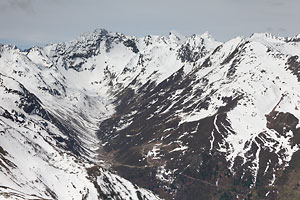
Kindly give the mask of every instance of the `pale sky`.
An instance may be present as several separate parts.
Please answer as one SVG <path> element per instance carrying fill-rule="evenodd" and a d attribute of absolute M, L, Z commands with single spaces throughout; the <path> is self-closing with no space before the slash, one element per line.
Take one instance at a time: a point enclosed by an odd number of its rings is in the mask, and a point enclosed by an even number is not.
<path fill-rule="evenodd" d="M 10 43 L 22 48 L 27 48 L 31 46 L 70 40 L 74 39 L 82 33 L 88 32 L 98 28 L 104 28 L 110 31 L 116 32 L 121 32 L 125 34 L 140 37 L 150 34 L 161 35 L 167 35 L 169 31 L 174 30 L 183 35 L 201 34 L 208 31 L 219 41 L 226 41 L 237 36 L 248 36 L 255 32 L 269 32 L 279 36 L 292 36 L 300 34 L 300 0 L 146 0 L 31 0 L 0 0 L 0 43 Z"/>

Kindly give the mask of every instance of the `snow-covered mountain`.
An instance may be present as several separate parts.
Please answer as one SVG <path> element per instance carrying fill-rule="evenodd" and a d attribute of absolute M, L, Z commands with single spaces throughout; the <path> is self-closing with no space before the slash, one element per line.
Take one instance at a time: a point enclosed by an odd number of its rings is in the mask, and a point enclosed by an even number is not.
<path fill-rule="evenodd" d="M 0 51 L 0 196 L 16 199 L 156 199 L 240 199 L 297 199 L 300 194 L 300 167 L 299 156 L 300 138 L 299 113 L 300 99 L 300 37 L 284 38 L 265 33 L 254 34 L 247 38 L 238 37 L 224 43 L 218 42 L 208 33 L 183 38 L 171 32 L 168 36 L 149 36 L 138 38 L 99 29 L 66 43 L 54 44 L 22 51 L 11 45 L 1 45 Z"/>

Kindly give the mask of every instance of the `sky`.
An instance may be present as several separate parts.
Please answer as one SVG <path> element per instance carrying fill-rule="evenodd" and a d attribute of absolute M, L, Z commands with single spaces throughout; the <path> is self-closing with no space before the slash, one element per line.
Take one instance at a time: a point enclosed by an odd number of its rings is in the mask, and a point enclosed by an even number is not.
<path fill-rule="evenodd" d="M 150 34 L 159 35 L 166 35 L 171 31 L 176 31 L 183 35 L 201 34 L 205 32 L 211 33 L 215 39 L 224 42 L 237 36 L 248 36 L 255 32 L 268 32 L 278 36 L 292 36 L 300 34 L 300 0 L 0 0 L 0 43 L 8 44 L 6 43 L 14 44 L 21 48 L 28 48 L 34 45 L 42 45 L 73 40 L 81 34 L 92 31 L 98 28 L 103 28 L 109 31 L 118 32 L 133 36 L 142 37 Z"/>

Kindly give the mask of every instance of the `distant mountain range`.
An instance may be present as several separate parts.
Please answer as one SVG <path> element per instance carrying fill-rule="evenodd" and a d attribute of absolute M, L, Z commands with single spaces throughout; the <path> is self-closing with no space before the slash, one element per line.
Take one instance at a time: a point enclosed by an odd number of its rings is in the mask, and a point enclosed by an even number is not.
<path fill-rule="evenodd" d="M 31 48 L 23 51 L 12 45 L 0 45 L 0 197 L 11 199 L 87 199 L 179 199 L 300 199 L 300 82 L 300 35 L 290 38 L 277 37 L 267 33 L 256 33 L 247 38 L 238 37 L 224 43 L 216 41 L 209 33 L 187 37 L 178 36 L 172 32 L 167 36 L 149 36 L 138 38 L 99 29 L 85 34 L 70 42 Z"/>

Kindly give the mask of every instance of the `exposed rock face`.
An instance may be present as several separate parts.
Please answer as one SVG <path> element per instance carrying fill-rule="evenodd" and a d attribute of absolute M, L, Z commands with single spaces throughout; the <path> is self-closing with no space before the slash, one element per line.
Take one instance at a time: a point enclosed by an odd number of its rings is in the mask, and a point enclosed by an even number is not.
<path fill-rule="evenodd" d="M 300 44 L 297 38 L 283 38 L 265 34 L 254 34 L 248 38 L 236 38 L 224 43 L 217 42 L 207 33 L 184 38 L 171 34 L 167 36 L 149 36 L 142 38 L 131 37 L 101 29 L 81 36 L 77 39 L 67 43 L 53 44 L 42 48 L 34 47 L 24 52 L 12 46 L 4 45 L 0 46 L 0 191 L 13 198 L 22 194 L 22 199 L 31 198 L 35 195 L 39 198 L 66 199 L 70 198 L 83 199 L 152 199 L 159 198 L 149 191 L 138 187 L 146 188 L 166 199 L 274 199 L 295 198 L 300 193 L 298 180 L 300 134 L 299 129 L 300 107 L 299 63 Z M 133 183 L 115 175 L 111 171 L 115 172 Z M 24 165 L 24 160 L 29 160 L 30 164 Z"/>

